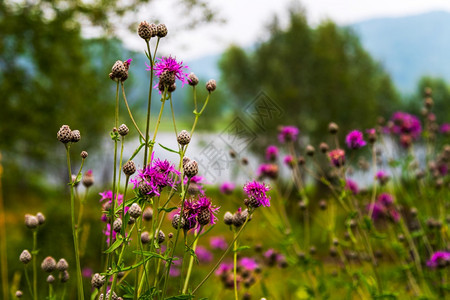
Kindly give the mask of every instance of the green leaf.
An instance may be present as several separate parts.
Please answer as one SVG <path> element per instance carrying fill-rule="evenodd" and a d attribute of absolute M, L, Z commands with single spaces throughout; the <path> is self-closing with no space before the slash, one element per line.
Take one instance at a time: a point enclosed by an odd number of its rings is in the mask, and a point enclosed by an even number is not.
<path fill-rule="evenodd" d="M 119 141 L 119 134 L 116 130 L 116 132 L 111 131 L 110 133 L 111 139 L 115 141 Z"/>
<path fill-rule="evenodd" d="M 106 250 L 105 249 L 104 253 L 110 253 L 117 249 L 119 247 L 120 247 L 123 241 L 123 238 L 121 237 L 117 237 L 116 241 Z"/>
<path fill-rule="evenodd" d="M 252 248 L 249 246 L 244 246 L 246 245 L 238 247 L 235 251 L 234 249 L 234 252 L 238 252 L 244 250 Z"/>
<path fill-rule="evenodd" d="M 155 252 L 147 251 L 142 251 L 137 250 L 133 251 L 134 254 L 138 254 L 143 256 L 148 257 L 148 259 L 155 257 L 166 261 L 167 259 L 166 257 L 162 255 Z M 176 260 L 175 258 L 172 260 Z"/>
<path fill-rule="evenodd" d="M 162 148 L 166 150 L 174 153 L 179 154 L 179 151 L 176 151 L 167 147 L 163 146 L 162 144 L 158 143 Z"/>
<path fill-rule="evenodd" d="M 159 212 L 164 211 L 169 213 L 170 212 L 178 208 L 179 207 L 172 207 L 168 208 L 160 207 L 158 209 Z"/>
<path fill-rule="evenodd" d="M 141 143 L 139 147 L 137 148 L 129 159 L 130 160 L 131 160 L 139 153 L 143 146 L 145 146 L 145 143 Z"/>

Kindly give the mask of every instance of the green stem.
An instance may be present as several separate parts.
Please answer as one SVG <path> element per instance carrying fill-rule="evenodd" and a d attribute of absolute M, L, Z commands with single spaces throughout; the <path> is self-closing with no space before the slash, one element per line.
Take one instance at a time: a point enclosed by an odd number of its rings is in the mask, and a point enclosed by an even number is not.
<path fill-rule="evenodd" d="M 2 157 L 0 152 L 0 250 L 1 272 L 3 291 L 3 298 L 7 300 L 9 299 L 8 286 L 9 288 L 8 277 L 8 272 L 7 251 L 6 229 L 5 220 L 5 212 L 3 203 L 2 176 L 3 171 L 1 161 Z"/>
<path fill-rule="evenodd" d="M 34 257 L 33 258 L 33 288 L 34 294 L 33 292 L 34 300 L 37 300 L 37 230 L 34 230 L 33 233 L 33 247 L 32 252 Z"/>
<path fill-rule="evenodd" d="M 72 230 L 76 262 L 77 276 L 78 299 L 84 299 L 84 295 L 82 278 L 80 261 L 79 254 L 78 235 L 76 227 L 75 211 L 74 190 L 74 185 L 72 181 L 72 176 L 70 158 L 70 145 L 66 145 L 67 163 L 70 186 L 71 200 L 71 210 Z"/>
<path fill-rule="evenodd" d="M 231 248 L 234 244 L 234 243 L 240 235 L 243 230 L 246 226 L 250 217 L 251 217 L 251 213 L 250 212 L 241 228 L 240 229 L 235 236 L 233 240 L 220 258 L 215 265 L 205 277 L 197 286 L 192 292 L 193 296 L 197 290 L 201 287 L 214 272 L 219 266 Z"/>
<path fill-rule="evenodd" d="M 129 114 L 131 120 L 134 126 L 138 132 L 141 137 L 141 138 L 145 140 L 145 138 L 143 134 L 140 130 L 137 124 L 134 119 L 127 101 L 126 95 L 123 82 L 121 82 L 122 92 L 122 93 L 127 110 Z"/>
<path fill-rule="evenodd" d="M 186 277 L 184 284 L 183 291 L 182 289 L 182 294 L 185 294 L 187 290 L 191 274 L 193 267 L 194 260 L 194 256 L 191 256 L 190 259 L 187 272 Z M 196 236 L 193 243 L 192 248 L 194 251 L 195 252 L 199 238 L 201 231 L 200 229 Z"/>
<path fill-rule="evenodd" d="M 162 115 L 163 112 L 166 99 L 166 95 L 167 88 L 166 88 L 163 94 L 161 101 L 162 102 L 160 110 L 156 124 L 152 140 L 149 147 L 149 158 L 147 163 L 149 162 L 152 154 L 154 145 L 159 127 L 161 121 Z"/>
<path fill-rule="evenodd" d="M 30 294 L 33 298 L 33 299 L 37 299 L 36 298 L 34 295 L 32 287 L 29 277 L 28 272 L 27 265 L 24 265 L 24 272 L 26 280 Z M 33 260 L 36 260 L 36 257 L 33 257 Z"/>
<path fill-rule="evenodd" d="M 150 120 L 151 108 L 152 92 L 153 86 L 152 88 L 153 76 L 153 62 L 150 49 L 150 45 L 148 40 L 146 40 L 147 49 L 150 63 L 150 80 L 148 98 L 147 116 L 146 123 L 145 143 L 144 156 L 144 166 L 146 165 L 147 161 L 148 152 L 149 144 L 148 146 L 149 134 Z"/>
<path fill-rule="evenodd" d="M 197 110 L 194 111 L 195 117 L 194 123 L 190 133 L 191 139 L 192 137 L 194 132 L 199 118 L 205 109 L 209 101 L 210 97 L 211 94 L 209 93 L 202 108 L 200 112 L 197 112 Z"/>
<path fill-rule="evenodd" d="M 174 254 L 178 240 L 181 227 L 181 220 L 184 216 L 184 205 L 187 192 L 188 191 L 184 190 L 182 199 L 181 204 L 180 217 L 180 221 L 176 232 L 175 241 L 171 252 L 170 259 L 167 260 L 168 265 L 165 276 L 164 284 L 163 288 L 162 299 L 164 299 L 165 294 L 171 266 L 173 260 Z M 188 187 L 190 183 L 191 178 L 189 178 L 187 182 L 186 187 Z"/>
<path fill-rule="evenodd" d="M 238 246 L 236 236 L 236 232 L 234 238 L 235 239 L 233 244 L 234 246 L 233 252 L 234 250 L 233 257 L 233 272 L 234 288 L 234 292 L 235 300 L 239 300 L 238 296 L 237 281 L 237 250 Z"/>

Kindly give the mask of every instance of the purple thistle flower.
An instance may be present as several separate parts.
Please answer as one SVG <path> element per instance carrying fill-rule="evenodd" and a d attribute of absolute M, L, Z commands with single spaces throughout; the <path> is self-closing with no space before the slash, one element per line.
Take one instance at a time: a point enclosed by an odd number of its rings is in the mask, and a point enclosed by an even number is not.
<path fill-rule="evenodd" d="M 285 143 L 290 141 L 295 142 L 297 139 L 299 133 L 299 129 L 297 127 L 293 126 L 283 126 L 281 129 L 279 134 L 278 137 L 280 143 Z"/>
<path fill-rule="evenodd" d="M 440 127 L 440 132 L 445 135 L 450 135 L 450 123 L 443 123 Z"/>
<path fill-rule="evenodd" d="M 340 167 L 344 165 L 345 163 L 345 151 L 341 149 L 336 149 L 329 152 L 328 155 L 332 164 L 336 167 Z"/>
<path fill-rule="evenodd" d="M 378 196 L 377 201 L 386 207 L 391 206 L 389 205 L 393 204 L 394 200 L 393 196 L 388 193 L 383 193 Z"/>
<path fill-rule="evenodd" d="M 108 244 L 110 243 L 111 227 L 110 223 L 108 223 L 106 225 L 106 229 L 102 232 L 106 235 L 107 239 L 106 237 L 106 243 Z M 113 241 L 115 241 L 117 233 L 114 231 L 112 231 L 112 237 Z"/>
<path fill-rule="evenodd" d="M 271 145 L 266 148 L 266 155 L 265 153 L 266 160 L 271 161 L 273 161 L 272 162 L 276 160 L 279 154 L 279 151 L 277 147 L 273 145 Z"/>
<path fill-rule="evenodd" d="M 444 251 L 436 251 L 427 262 L 427 266 L 431 268 L 435 268 L 441 265 L 441 264 L 445 266 L 447 264 L 450 262 L 450 252 Z"/>
<path fill-rule="evenodd" d="M 86 278 L 91 278 L 93 274 L 93 270 L 91 268 L 87 267 L 86 267 L 82 269 L 82 276 Z"/>
<path fill-rule="evenodd" d="M 345 140 L 346 140 L 347 147 L 351 149 L 358 149 L 366 145 L 366 142 L 364 141 L 362 132 L 358 131 L 359 130 L 356 130 L 352 131 L 347 135 Z"/>
<path fill-rule="evenodd" d="M 359 193 L 359 189 L 357 183 L 354 181 L 350 179 L 346 179 L 346 183 L 345 188 L 350 191 L 355 195 Z"/>
<path fill-rule="evenodd" d="M 252 258 L 246 257 L 240 258 L 239 265 L 248 270 L 251 271 L 255 270 L 259 266 L 257 262 Z"/>
<path fill-rule="evenodd" d="M 226 250 L 228 246 L 228 244 L 225 239 L 225 238 L 221 236 L 217 236 L 215 237 L 211 237 L 210 240 L 210 245 L 212 249 L 221 250 Z"/>
<path fill-rule="evenodd" d="M 217 219 L 215 215 L 219 209 L 220 207 L 213 206 L 210 199 L 206 197 L 199 197 L 199 199 L 195 202 L 193 206 L 195 211 L 196 216 L 203 214 L 205 210 L 206 210 L 210 217 L 210 224 L 214 224 Z"/>
<path fill-rule="evenodd" d="M 383 185 L 384 184 L 388 181 L 390 177 L 389 176 L 385 171 L 381 170 L 376 173 L 375 177 L 378 182 Z"/>
<path fill-rule="evenodd" d="M 377 220 L 384 216 L 386 211 L 384 206 L 381 204 L 376 202 L 372 204 L 369 204 L 367 207 L 368 211 L 372 210 L 372 218 L 373 220 Z"/>
<path fill-rule="evenodd" d="M 215 275 L 218 276 L 222 276 L 229 272 L 230 271 L 232 271 L 234 267 L 233 263 L 223 262 L 219 265 L 219 266 L 215 272 Z"/>
<path fill-rule="evenodd" d="M 267 177 L 272 179 L 276 179 L 278 175 L 278 171 L 279 171 L 278 165 L 270 163 L 264 163 L 259 166 L 256 172 L 258 177 L 258 178 L 262 178 Z"/>
<path fill-rule="evenodd" d="M 244 185 L 243 190 L 245 191 L 249 198 L 252 198 L 257 200 L 261 205 L 266 206 L 270 206 L 270 197 L 266 195 L 266 192 L 270 190 L 270 186 L 263 184 L 265 183 L 260 183 L 256 181 L 251 181 L 253 182 L 249 182 Z"/>
<path fill-rule="evenodd" d="M 284 164 L 285 164 L 289 167 L 292 167 L 294 163 L 294 160 L 292 156 L 290 155 L 286 155 L 283 160 Z"/>
<path fill-rule="evenodd" d="M 153 67 L 154 73 L 155 71 L 155 76 L 159 78 L 163 72 L 167 71 L 174 74 L 176 78 L 182 82 L 182 86 L 188 83 L 188 75 L 190 75 L 184 71 L 188 69 L 188 66 L 183 66 L 183 61 L 178 62 L 175 58 L 170 56 L 168 57 L 157 58 L 157 63 Z M 146 63 L 147 71 L 151 71 L 151 67 Z"/>
<path fill-rule="evenodd" d="M 172 263 L 173 266 L 171 267 L 169 272 L 169 276 L 173 277 L 177 277 L 180 276 L 181 272 L 179 268 L 182 264 L 182 259 L 180 257 L 176 257 L 178 258 L 177 260 L 173 260 Z"/>
<path fill-rule="evenodd" d="M 224 182 L 220 187 L 220 192 L 223 194 L 228 195 L 232 194 L 235 188 L 235 184 L 231 182 Z"/>
<path fill-rule="evenodd" d="M 159 196 L 162 189 L 167 186 L 174 188 L 176 184 L 175 180 L 177 175 L 181 174 L 176 170 L 174 165 L 170 163 L 166 160 L 162 161 L 159 159 L 153 160 L 153 153 L 152 156 L 151 163 L 141 170 L 138 170 L 138 174 L 132 179 L 130 181 L 134 186 L 134 190 L 142 185 L 145 185 L 146 194 L 150 196 L 150 197 Z"/>
<path fill-rule="evenodd" d="M 196 254 L 199 261 L 199 262 L 204 263 L 210 263 L 213 259 L 213 254 L 203 246 L 197 246 L 195 253 Z"/>
<path fill-rule="evenodd" d="M 202 195 L 205 195 L 205 192 L 203 184 L 205 183 L 205 178 L 201 176 L 197 175 L 194 175 L 190 180 L 190 185 L 194 185 L 198 190 L 195 190 Z M 183 181 L 183 182 L 185 186 L 188 182 L 188 177 L 185 177 Z"/>
<path fill-rule="evenodd" d="M 405 134 L 410 136 L 414 139 L 417 139 L 420 135 L 422 131 L 420 120 L 416 116 L 403 112 L 395 112 L 391 118 L 393 124 L 391 128 L 391 132 L 397 135 Z"/>

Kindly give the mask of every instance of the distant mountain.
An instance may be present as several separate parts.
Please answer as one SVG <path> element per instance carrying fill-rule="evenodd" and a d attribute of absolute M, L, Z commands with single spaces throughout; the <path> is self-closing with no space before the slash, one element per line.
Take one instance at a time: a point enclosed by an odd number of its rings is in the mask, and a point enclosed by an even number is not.
<path fill-rule="evenodd" d="M 450 12 L 435 11 L 418 15 L 398 18 L 382 18 L 369 20 L 354 24 L 350 26 L 359 36 L 363 46 L 374 58 L 382 63 L 391 76 L 398 89 L 403 93 L 414 93 L 418 80 L 425 75 L 438 76 L 450 80 Z"/>

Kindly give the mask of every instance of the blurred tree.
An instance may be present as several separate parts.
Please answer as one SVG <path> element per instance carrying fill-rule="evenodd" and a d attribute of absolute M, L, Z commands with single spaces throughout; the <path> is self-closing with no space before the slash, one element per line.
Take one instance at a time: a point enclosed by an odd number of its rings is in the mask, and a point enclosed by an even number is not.
<path fill-rule="evenodd" d="M 354 128 L 364 129 L 374 126 L 378 115 L 391 112 L 399 102 L 399 97 L 387 73 L 370 56 L 362 47 L 357 37 L 350 29 L 338 27 L 330 21 L 323 22 L 315 29 L 309 28 L 304 12 L 296 8 L 290 10 L 290 23 L 286 29 L 281 29 L 276 19 L 269 27 L 270 36 L 268 40 L 256 46 L 254 50 L 249 52 L 235 46 L 228 48 L 221 61 L 220 67 L 223 72 L 222 79 L 232 94 L 239 107 L 245 106 L 262 89 L 284 109 L 282 121 L 285 126 L 290 124 L 299 126 L 305 135 L 317 143 L 327 131 L 327 124 L 332 121 L 338 123 L 343 134 Z M 275 138 L 279 118 L 267 126 L 268 136 Z M 260 139 L 264 144 L 268 141 Z"/>
<path fill-rule="evenodd" d="M 116 0 L 72 1 L 56 1 L 45 0 L 20 3 L 15 1 L 0 1 L 0 8 L 0 92 L 2 96 L 2 107 L 0 111 L 0 149 L 5 157 L 5 181 L 19 180 L 21 185 L 28 183 L 34 183 L 45 174 L 46 168 L 60 164 L 64 158 L 61 154 L 62 146 L 56 141 L 56 132 L 62 124 L 69 124 L 72 128 L 81 130 L 83 148 L 88 150 L 92 144 L 101 145 L 100 137 L 111 129 L 106 120 L 112 120 L 113 113 L 115 85 L 108 77 L 111 66 L 118 59 L 128 59 L 130 52 L 123 49 L 120 41 L 112 39 L 118 20 L 125 22 L 126 16 L 154 2 L 149 0 L 120 1 Z M 180 0 L 181 5 L 189 8 L 189 14 L 196 14 L 188 18 L 191 27 L 197 22 L 214 20 L 215 13 L 202 1 Z M 93 40 L 86 40 L 81 36 L 84 26 L 97 27 L 105 37 Z M 130 78 L 125 85 L 131 85 L 134 79 Z M 4 184 L 7 191 L 10 185 Z"/>

